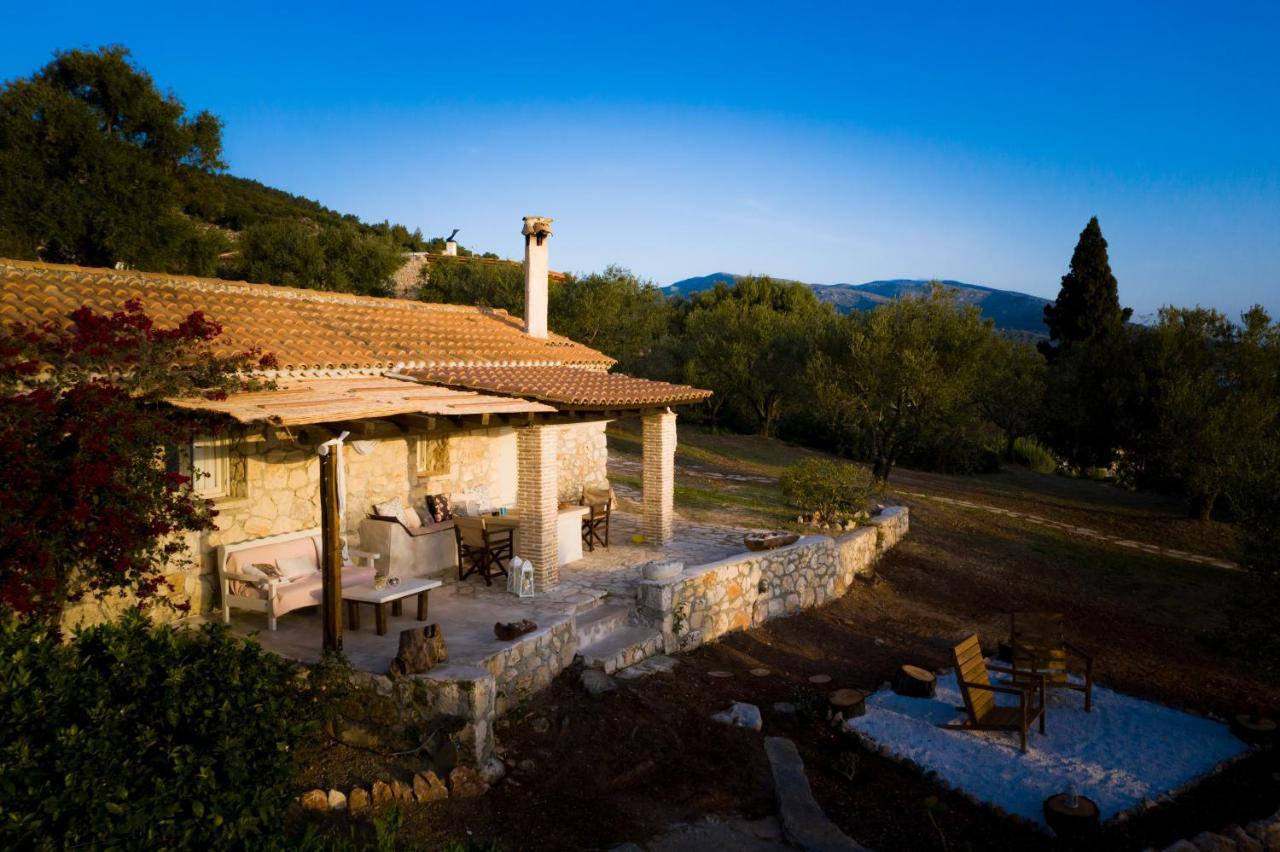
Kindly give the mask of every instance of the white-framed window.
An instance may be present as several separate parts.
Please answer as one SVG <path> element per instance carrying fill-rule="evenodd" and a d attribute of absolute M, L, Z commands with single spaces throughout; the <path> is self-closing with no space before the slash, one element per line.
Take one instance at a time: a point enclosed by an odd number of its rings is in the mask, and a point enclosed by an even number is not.
<path fill-rule="evenodd" d="M 449 452 L 448 438 L 433 438 L 419 437 L 416 443 L 416 468 L 418 476 L 425 477 L 446 476 L 450 473 Z"/>
<path fill-rule="evenodd" d="M 197 495 L 209 499 L 215 499 L 237 495 L 238 490 L 235 483 L 235 467 L 232 462 L 232 441 L 226 437 L 212 437 L 206 436 L 193 439 L 190 448 L 190 464 L 193 489 Z"/>

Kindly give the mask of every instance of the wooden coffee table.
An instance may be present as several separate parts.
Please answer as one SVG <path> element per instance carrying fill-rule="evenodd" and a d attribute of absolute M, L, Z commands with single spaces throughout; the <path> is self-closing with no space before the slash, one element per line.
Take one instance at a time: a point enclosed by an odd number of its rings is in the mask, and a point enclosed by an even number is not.
<path fill-rule="evenodd" d="M 417 595 L 417 620 L 426 621 L 428 612 L 428 591 L 443 585 L 440 580 L 421 578 L 402 578 L 400 583 L 375 589 L 371 583 L 343 588 L 342 599 L 346 604 L 348 629 L 359 630 L 359 605 L 363 603 L 374 604 L 377 635 L 385 635 L 387 631 L 387 610 L 389 605 L 394 615 L 401 615 L 401 601 L 413 595 Z"/>

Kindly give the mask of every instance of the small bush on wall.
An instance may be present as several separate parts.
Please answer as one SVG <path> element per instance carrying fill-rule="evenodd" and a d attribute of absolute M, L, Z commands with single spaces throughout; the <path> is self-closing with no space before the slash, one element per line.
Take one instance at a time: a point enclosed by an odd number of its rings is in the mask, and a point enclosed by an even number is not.
<path fill-rule="evenodd" d="M 119 621 L 77 632 L 68 644 L 11 620 L 0 625 L 0 849 L 127 848 L 213 849 L 269 847 L 282 836 L 281 822 L 292 796 L 295 755 L 313 731 L 313 699 L 296 666 L 262 650 L 256 643 L 234 640 L 221 624 L 195 630 L 153 625 L 142 615 L 132 612 Z"/>
<path fill-rule="evenodd" d="M 846 520 L 863 509 L 872 491 L 874 483 L 869 472 L 855 465 L 816 459 L 807 459 L 787 469 L 779 481 L 782 492 L 792 506 L 805 512 L 818 512 L 824 521 Z"/>

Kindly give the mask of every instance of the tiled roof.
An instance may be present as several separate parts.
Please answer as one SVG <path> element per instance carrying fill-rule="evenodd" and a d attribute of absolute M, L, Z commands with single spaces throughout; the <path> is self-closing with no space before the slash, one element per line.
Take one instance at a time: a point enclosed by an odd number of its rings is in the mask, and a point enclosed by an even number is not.
<path fill-rule="evenodd" d="M 685 386 L 563 365 L 544 366 L 428 367 L 401 371 L 401 375 L 432 384 L 528 398 L 551 403 L 562 409 L 598 410 L 686 404 L 701 401 L 711 396 L 711 391 Z"/>
<path fill-rule="evenodd" d="M 255 347 L 275 355 L 283 370 L 303 373 L 345 371 L 379 372 L 399 368 L 464 365 L 559 364 L 603 370 L 615 362 L 608 356 L 556 334 L 542 340 L 523 333 L 523 321 L 499 310 L 369 297 L 186 276 L 90 268 L 0 259 L 0 322 L 37 321 L 64 317 L 83 304 L 102 312 L 118 310 L 129 299 L 139 299 L 147 313 L 163 325 L 173 325 L 197 309 L 225 327 L 217 342 L 225 353 Z"/>
<path fill-rule="evenodd" d="M 439 387 L 426 387 L 419 383 L 376 376 L 357 376 L 337 379 L 306 379 L 282 382 L 275 390 L 231 394 L 225 400 L 171 399 L 170 403 L 184 408 L 222 413 L 241 423 L 268 423 L 278 426 L 293 426 L 415 414 L 446 416 L 484 414 L 551 413 L 555 408 L 541 403 Z"/>

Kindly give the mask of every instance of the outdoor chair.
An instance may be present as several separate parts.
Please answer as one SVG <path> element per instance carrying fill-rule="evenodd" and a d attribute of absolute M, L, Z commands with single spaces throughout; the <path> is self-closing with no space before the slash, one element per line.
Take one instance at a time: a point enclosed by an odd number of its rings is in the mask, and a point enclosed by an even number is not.
<path fill-rule="evenodd" d="M 1013 669 L 986 663 L 977 636 L 972 635 L 953 648 L 957 680 L 964 702 L 964 709 L 968 718 L 960 723 L 947 723 L 941 726 L 975 731 L 979 730 L 1017 732 L 1020 736 L 1020 746 L 1023 753 L 1027 752 L 1027 734 L 1031 724 L 1038 719 L 1040 733 L 1045 733 L 1045 703 L 1043 678 L 1034 675 L 1035 685 L 1025 682 L 1008 686 L 992 684 L 988 672 L 995 671 L 1013 675 Z M 1012 695 L 1018 698 L 1018 706 L 998 705 L 995 698 L 999 694 Z"/>
<path fill-rule="evenodd" d="M 474 518 L 455 515 L 453 519 L 458 552 L 458 580 L 463 581 L 472 574 L 479 573 L 488 585 L 492 585 L 492 577 L 496 575 L 508 576 L 507 563 L 514 554 L 514 530 L 510 528 L 490 529 L 484 518 Z"/>
<path fill-rule="evenodd" d="M 583 542 L 587 547 L 588 551 L 593 552 L 596 545 L 609 548 L 609 532 L 611 511 L 608 503 L 600 504 L 588 504 L 588 513 L 582 517 L 582 532 Z"/>
<path fill-rule="evenodd" d="M 582 518 L 582 539 L 588 550 L 593 552 L 596 544 L 608 549 L 612 499 L 612 490 L 607 489 L 584 489 L 581 504 L 587 507 L 588 511 Z"/>
<path fill-rule="evenodd" d="M 1092 704 L 1093 662 L 1091 655 L 1064 640 L 1063 613 L 1028 613 L 1011 613 L 1010 652 L 1015 681 L 1025 680 L 1028 674 L 1040 676 L 1048 688 L 1069 689 L 1084 692 L 1084 710 L 1090 713 Z M 1068 675 L 1068 652 L 1082 660 L 1084 671 L 1084 684 L 1071 681 Z"/>

